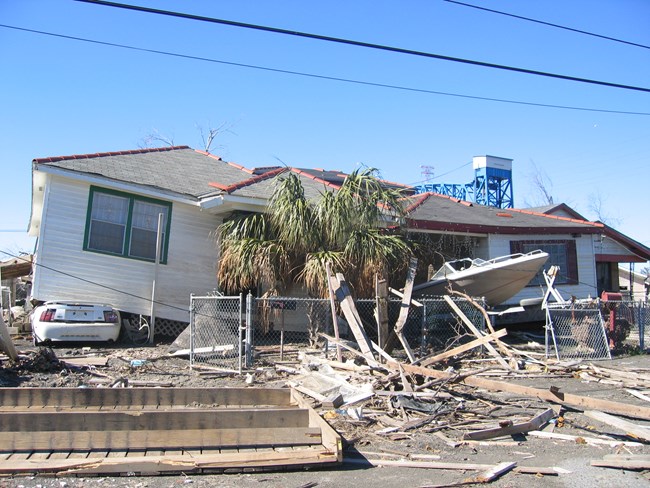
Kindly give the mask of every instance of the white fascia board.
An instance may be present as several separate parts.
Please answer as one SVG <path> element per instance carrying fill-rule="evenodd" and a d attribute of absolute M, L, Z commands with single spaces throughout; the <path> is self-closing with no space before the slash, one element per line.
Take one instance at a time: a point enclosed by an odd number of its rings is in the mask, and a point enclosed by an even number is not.
<path fill-rule="evenodd" d="M 154 189 L 150 187 L 127 182 L 120 181 L 101 176 L 92 175 L 44 165 L 36 164 L 32 172 L 40 172 L 63 177 L 91 184 L 99 185 L 113 189 L 129 193 L 133 193 L 158 199 L 162 199 L 194 206 L 199 206 L 199 202 L 195 199 L 184 196 L 174 192 Z"/>
<path fill-rule="evenodd" d="M 46 181 L 47 177 L 43 172 L 34 170 L 32 173 L 32 200 L 30 218 L 27 231 L 29 236 L 35 237 L 38 236 L 39 231 L 42 218 Z"/>
<path fill-rule="evenodd" d="M 200 201 L 200 208 L 214 214 L 218 214 L 227 213 L 236 210 L 241 210 L 255 212 L 263 212 L 266 208 L 268 203 L 266 199 L 262 199 L 224 194 L 204 199 Z"/>

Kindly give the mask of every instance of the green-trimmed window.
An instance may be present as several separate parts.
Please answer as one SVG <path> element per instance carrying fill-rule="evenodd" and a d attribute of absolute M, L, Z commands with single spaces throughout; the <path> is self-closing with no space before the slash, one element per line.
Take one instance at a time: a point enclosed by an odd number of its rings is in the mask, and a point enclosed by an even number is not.
<path fill-rule="evenodd" d="M 121 256 L 149 261 L 155 261 L 158 220 L 159 214 L 163 213 L 161 263 L 166 263 L 171 215 L 172 203 L 92 186 L 91 185 L 84 242 L 84 250 Z"/>

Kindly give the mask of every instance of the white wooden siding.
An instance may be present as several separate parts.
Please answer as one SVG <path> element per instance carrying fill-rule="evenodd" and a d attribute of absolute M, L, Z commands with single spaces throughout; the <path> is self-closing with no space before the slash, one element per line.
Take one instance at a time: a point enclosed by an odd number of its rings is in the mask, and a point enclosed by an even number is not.
<path fill-rule="evenodd" d="M 595 253 L 599 254 L 621 256 L 625 256 L 636 257 L 627 248 L 618 242 L 606 236 L 597 235 L 599 236 L 594 237 L 594 241 Z"/>
<path fill-rule="evenodd" d="M 587 234 L 581 236 L 574 239 L 570 234 L 542 235 L 529 234 L 527 235 L 490 235 L 488 239 L 491 258 L 510 254 L 510 242 L 522 240 L 575 240 L 576 246 L 578 273 L 578 285 L 560 285 L 556 287 L 566 299 L 573 295 L 578 298 L 597 297 L 596 270 L 592 236 Z M 517 305 L 521 299 L 540 297 L 545 293 L 545 287 L 537 286 L 530 286 L 525 288 L 518 294 L 504 303 L 510 305 Z M 549 265 L 545 264 L 544 269 L 548 269 Z"/>
<path fill-rule="evenodd" d="M 32 294 L 37 300 L 75 300 L 108 303 L 123 311 L 149 315 L 154 269 L 154 263 L 84 251 L 83 246 L 89 191 L 89 184 L 48 175 L 48 192 L 37 249 L 37 263 Z M 192 293 L 203 295 L 217 288 L 216 271 L 218 252 L 212 234 L 221 221 L 216 217 L 190 205 L 174 202 L 172 207 L 170 237 L 167 264 L 159 266 L 156 301 L 163 304 L 156 306 L 156 317 L 189 322 L 189 298 Z"/>

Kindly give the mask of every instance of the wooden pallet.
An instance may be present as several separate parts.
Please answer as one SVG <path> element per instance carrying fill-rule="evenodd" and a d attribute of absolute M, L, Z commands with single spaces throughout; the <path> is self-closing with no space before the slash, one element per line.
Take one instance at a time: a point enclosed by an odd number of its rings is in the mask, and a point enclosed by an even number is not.
<path fill-rule="evenodd" d="M 288 389 L 226 388 L 202 389 L 182 388 L 0 388 L 0 474 L 54 473 L 58 475 L 123 474 L 161 474 L 221 471 L 225 470 L 274 469 L 342 462 L 341 438 L 295 391 Z"/>

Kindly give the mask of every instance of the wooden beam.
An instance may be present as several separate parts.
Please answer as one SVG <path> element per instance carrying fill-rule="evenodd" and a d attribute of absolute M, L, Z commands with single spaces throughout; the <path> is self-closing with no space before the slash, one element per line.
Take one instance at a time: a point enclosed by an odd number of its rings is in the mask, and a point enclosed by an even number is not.
<path fill-rule="evenodd" d="M 315 445 L 321 445 L 321 430 L 317 427 L 294 427 L 274 428 L 259 428 L 152 430 L 132 431 L 128 430 L 74 431 L 6 432 L 0 432 L 0 449 L 4 451 L 51 451 L 133 449 L 191 449 L 236 447 L 241 448 L 249 447 Z"/>
<path fill-rule="evenodd" d="M 0 388 L 0 409 L 13 411 L 16 407 L 51 408 L 76 408 L 99 407 L 110 408 L 128 405 L 140 408 L 158 408 L 162 406 L 197 404 L 215 406 L 234 406 L 271 405 L 278 406 L 291 404 L 291 394 L 287 388 L 168 388 L 88 388 L 84 389 L 63 387 L 61 388 Z"/>
<path fill-rule="evenodd" d="M 602 412 L 589 410 L 584 412 L 587 417 L 594 419 L 621 430 L 624 431 L 627 436 L 649 442 L 650 440 L 650 428 L 636 424 L 620 418 Z"/>
<path fill-rule="evenodd" d="M 500 427 L 475 431 L 463 435 L 463 440 L 483 440 L 503 436 L 511 435 L 528 432 L 532 430 L 537 430 L 553 418 L 555 417 L 555 412 L 550 408 L 526 422 Z"/>
<path fill-rule="evenodd" d="M 215 429 L 249 429 L 266 428 L 270 426 L 287 427 L 299 427 L 308 425 L 308 412 L 304 409 L 277 407 L 279 408 L 252 408 L 222 409 L 217 412 L 209 410 L 187 410 L 101 411 L 75 411 L 41 412 L 37 411 L 17 412 L 3 412 L 0 416 L 0 432 L 23 432 L 24 434 L 41 431 L 98 431 L 105 430 L 114 432 L 124 430 L 175 430 L 208 428 Z"/>
<path fill-rule="evenodd" d="M 495 332 L 474 340 L 466 344 L 454 348 L 442 353 L 420 359 L 416 364 L 423 366 L 427 366 L 433 364 L 475 348 L 495 339 L 507 335 L 507 329 L 500 329 Z"/>
<path fill-rule="evenodd" d="M 363 325 L 355 306 L 347 284 L 342 274 L 338 273 L 335 277 L 330 277 L 330 283 L 335 292 L 335 295 L 338 300 L 349 326 L 352 331 L 355 338 L 364 357 L 375 360 L 372 351 L 372 347 L 363 327 Z"/>
<path fill-rule="evenodd" d="M 188 456 L 180 454 L 124 457 L 96 457 L 91 454 L 88 458 L 72 459 L 20 460 L 0 464 L 0 474 L 18 473 L 51 472 L 63 475 L 114 474 L 131 472 L 136 474 L 143 473 L 189 472 L 204 469 L 241 469 L 258 467 L 297 466 L 338 462 L 337 453 L 321 447 L 292 450 L 272 451 L 263 451 L 229 452 Z"/>
<path fill-rule="evenodd" d="M 378 327 L 378 343 L 379 347 L 384 348 L 388 340 L 389 334 L 388 307 L 387 296 L 388 298 L 388 289 L 386 279 L 380 279 L 376 275 L 375 284 L 376 306 L 375 311 L 375 315 Z"/>
<path fill-rule="evenodd" d="M 330 263 L 326 261 L 326 272 L 328 288 L 328 292 L 330 303 L 330 309 L 332 318 L 334 334 L 337 341 L 340 337 L 338 323 L 338 319 L 336 311 L 335 296 L 331 278 L 332 276 L 330 268 Z M 339 344 L 336 345 L 337 359 L 340 362 L 342 362 L 342 353 L 341 348 Z"/>
<path fill-rule="evenodd" d="M 407 320 L 410 307 L 411 298 L 417 266 L 417 259 L 413 257 L 410 260 L 404 290 L 404 295 L 401 304 L 399 315 L 394 327 L 395 332 L 401 343 L 410 361 L 413 362 L 416 360 L 415 356 L 403 333 L 403 329 Z"/>
<path fill-rule="evenodd" d="M 466 376 L 459 381 L 468 385 L 494 391 L 502 391 L 540 399 L 554 403 L 570 406 L 582 410 L 598 410 L 609 413 L 646 420 L 650 417 L 650 407 L 633 405 L 607 400 L 594 398 L 567 393 L 555 393 L 548 390 L 474 376 Z M 420 366 L 401 364 L 406 372 L 417 374 L 427 377 L 454 381 L 455 376 L 448 373 Z M 399 366 L 397 362 L 387 362 L 384 366 L 399 373 Z"/>
<path fill-rule="evenodd" d="M 448 294 L 442 297 L 463 322 L 477 338 L 482 338 L 484 335 L 466 316 Z M 485 342 L 485 346 L 489 353 L 506 369 L 511 369 L 507 362 L 503 358 L 489 342 Z"/>

